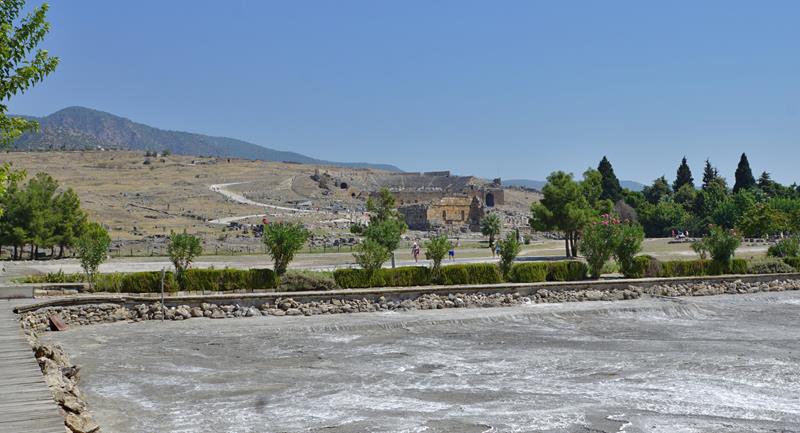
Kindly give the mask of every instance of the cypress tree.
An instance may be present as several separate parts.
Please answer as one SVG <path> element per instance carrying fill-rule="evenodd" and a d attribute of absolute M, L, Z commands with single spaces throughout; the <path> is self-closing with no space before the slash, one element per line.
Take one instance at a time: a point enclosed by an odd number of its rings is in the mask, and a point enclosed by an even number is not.
<path fill-rule="evenodd" d="M 673 186 L 673 191 L 677 192 L 681 187 L 688 184 L 694 189 L 693 177 L 690 169 L 687 163 L 686 157 L 684 156 L 680 165 L 677 170 L 675 183 L 674 181 Z"/>
<path fill-rule="evenodd" d="M 735 193 L 743 189 L 748 189 L 754 186 L 756 182 L 749 164 L 746 154 L 742 152 L 735 174 L 735 183 L 732 191 Z"/>
<path fill-rule="evenodd" d="M 710 162 L 707 158 L 705 165 L 703 177 L 703 184 L 702 188 L 704 190 L 708 189 L 709 185 L 719 176 L 718 170 L 710 164 Z"/>
<path fill-rule="evenodd" d="M 602 183 L 601 181 L 602 188 L 601 199 L 608 199 L 614 202 L 618 201 L 621 197 L 622 189 L 618 179 L 615 174 L 612 165 L 604 155 L 598 166 L 598 170 L 602 176 Z"/>

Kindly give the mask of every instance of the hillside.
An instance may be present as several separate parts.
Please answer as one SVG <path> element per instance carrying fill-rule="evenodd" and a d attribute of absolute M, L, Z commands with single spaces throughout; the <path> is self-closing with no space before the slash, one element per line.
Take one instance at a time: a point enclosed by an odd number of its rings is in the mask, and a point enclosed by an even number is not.
<path fill-rule="evenodd" d="M 168 150 L 174 154 L 228 157 L 269 161 L 276 161 L 358 168 L 371 168 L 389 171 L 402 171 L 394 165 L 357 162 L 337 162 L 316 159 L 299 153 L 272 149 L 233 138 L 211 136 L 187 132 L 163 130 L 129 120 L 109 113 L 82 107 L 69 107 L 41 118 L 34 118 L 40 122 L 40 132 L 24 134 L 14 144 L 15 148 L 21 150 L 78 150 L 104 148 L 149 151 L 159 151 Z"/>
<path fill-rule="evenodd" d="M 10 163 L 13 169 L 26 171 L 29 178 L 40 172 L 46 172 L 59 182 L 62 188 L 71 188 L 76 191 L 91 220 L 103 223 L 112 235 L 114 253 L 148 255 L 156 247 L 163 249 L 166 236 L 172 231 L 180 232 L 186 230 L 201 237 L 205 251 L 249 252 L 262 251 L 260 240 L 234 226 L 239 223 L 256 224 L 263 220 L 303 222 L 314 234 L 313 244 L 319 246 L 322 240 L 352 242 L 351 222 L 363 221 L 366 197 L 382 185 L 415 177 L 380 170 L 273 162 L 232 158 L 187 156 L 175 154 L 164 157 L 145 157 L 141 151 L 64 151 L 30 152 L 17 151 L 3 154 L 2 162 Z M 538 194 L 508 188 L 505 197 L 506 204 L 498 208 L 508 221 L 515 221 L 521 226 L 526 224 L 530 204 L 539 198 Z"/>

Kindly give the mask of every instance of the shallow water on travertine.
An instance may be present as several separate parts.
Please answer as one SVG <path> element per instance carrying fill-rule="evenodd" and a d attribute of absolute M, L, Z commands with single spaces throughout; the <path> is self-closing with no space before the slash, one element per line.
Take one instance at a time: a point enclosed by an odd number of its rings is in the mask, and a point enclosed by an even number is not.
<path fill-rule="evenodd" d="M 104 432 L 528 432 L 532 431 L 719 432 L 800 431 L 800 292 L 694 298 L 662 299 L 510 307 L 303 317 L 272 317 L 221 320 L 195 319 L 180 322 L 97 325 L 46 336 L 63 344 L 82 369 L 81 385 Z"/>

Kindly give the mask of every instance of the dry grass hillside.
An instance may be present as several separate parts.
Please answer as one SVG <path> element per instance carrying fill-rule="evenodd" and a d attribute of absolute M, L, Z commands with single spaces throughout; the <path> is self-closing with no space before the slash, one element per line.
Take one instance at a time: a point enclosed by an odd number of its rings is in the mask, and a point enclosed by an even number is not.
<path fill-rule="evenodd" d="M 225 228 L 230 221 L 259 222 L 264 214 L 271 221 L 289 219 L 303 221 L 313 228 L 316 234 L 346 234 L 351 221 L 362 216 L 365 195 L 391 173 L 372 169 L 359 169 L 221 158 L 207 158 L 176 155 L 161 157 L 145 157 L 142 152 L 118 151 L 72 151 L 68 152 L 6 152 L 1 159 L 11 163 L 14 169 L 24 170 L 31 176 L 39 172 L 47 172 L 60 182 L 63 188 L 70 187 L 77 191 L 90 218 L 106 225 L 118 246 L 126 251 L 128 245 L 161 238 L 172 230 L 200 234 L 208 243 L 259 245 L 251 237 Z M 535 195 L 529 192 L 508 190 L 509 211 L 525 212 Z M 311 179 L 316 174 L 324 174 L 325 183 Z M 295 212 L 288 208 L 301 208 L 304 212 Z M 221 219 L 216 225 L 207 221 Z M 249 251 L 241 248 L 230 251 Z"/>
<path fill-rule="evenodd" d="M 148 235 L 169 233 L 170 230 L 187 230 L 200 233 L 219 232 L 220 228 L 203 222 L 210 219 L 260 213 L 264 213 L 263 208 L 238 203 L 210 190 L 212 184 L 255 182 L 273 195 L 276 204 L 299 198 L 292 190 L 292 184 L 298 179 L 304 180 L 314 173 L 315 166 L 218 158 L 203 158 L 174 155 L 147 159 L 141 152 L 111 151 L 87 151 L 83 152 L 13 152 L 4 154 L 2 160 L 11 162 L 14 169 L 24 169 L 30 176 L 39 172 L 47 172 L 60 182 L 63 188 L 70 187 L 76 190 L 91 218 L 109 226 L 114 239 L 133 239 Z M 279 217 L 286 217 L 287 212 L 270 212 Z"/>

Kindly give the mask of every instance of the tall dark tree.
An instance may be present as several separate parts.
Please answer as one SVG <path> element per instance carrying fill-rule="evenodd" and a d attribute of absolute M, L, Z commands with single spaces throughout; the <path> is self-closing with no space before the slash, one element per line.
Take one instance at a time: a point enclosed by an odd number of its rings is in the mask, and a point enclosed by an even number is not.
<path fill-rule="evenodd" d="M 694 189 L 693 177 L 690 169 L 687 163 L 686 157 L 684 156 L 680 165 L 677 170 L 676 179 L 673 184 L 673 191 L 677 192 L 681 187 L 685 185 L 689 185 Z"/>
<path fill-rule="evenodd" d="M 744 189 L 748 189 L 754 186 L 756 182 L 749 164 L 746 154 L 742 152 L 735 174 L 735 183 L 733 189 L 734 193 Z"/>
<path fill-rule="evenodd" d="M 764 189 L 769 187 L 773 182 L 771 178 L 771 176 L 769 172 L 764 171 L 760 176 L 757 182 L 757 184 L 760 188 Z"/>
<path fill-rule="evenodd" d="M 601 186 L 602 184 L 602 192 L 600 198 L 610 200 L 614 202 L 618 201 L 621 197 L 622 189 L 619 181 L 615 174 L 612 166 L 605 155 L 600 162 L 597 169 L 602 176 Z"/>
<path fill-rule="evenodd" d="M 712 182 L 719 177 L 719 173 L 716 167 L 713 167 L 710 163 L 709 159 L 706 159 L 703 177 L 703 182 L 702 189 L 707 190 Z"/>

